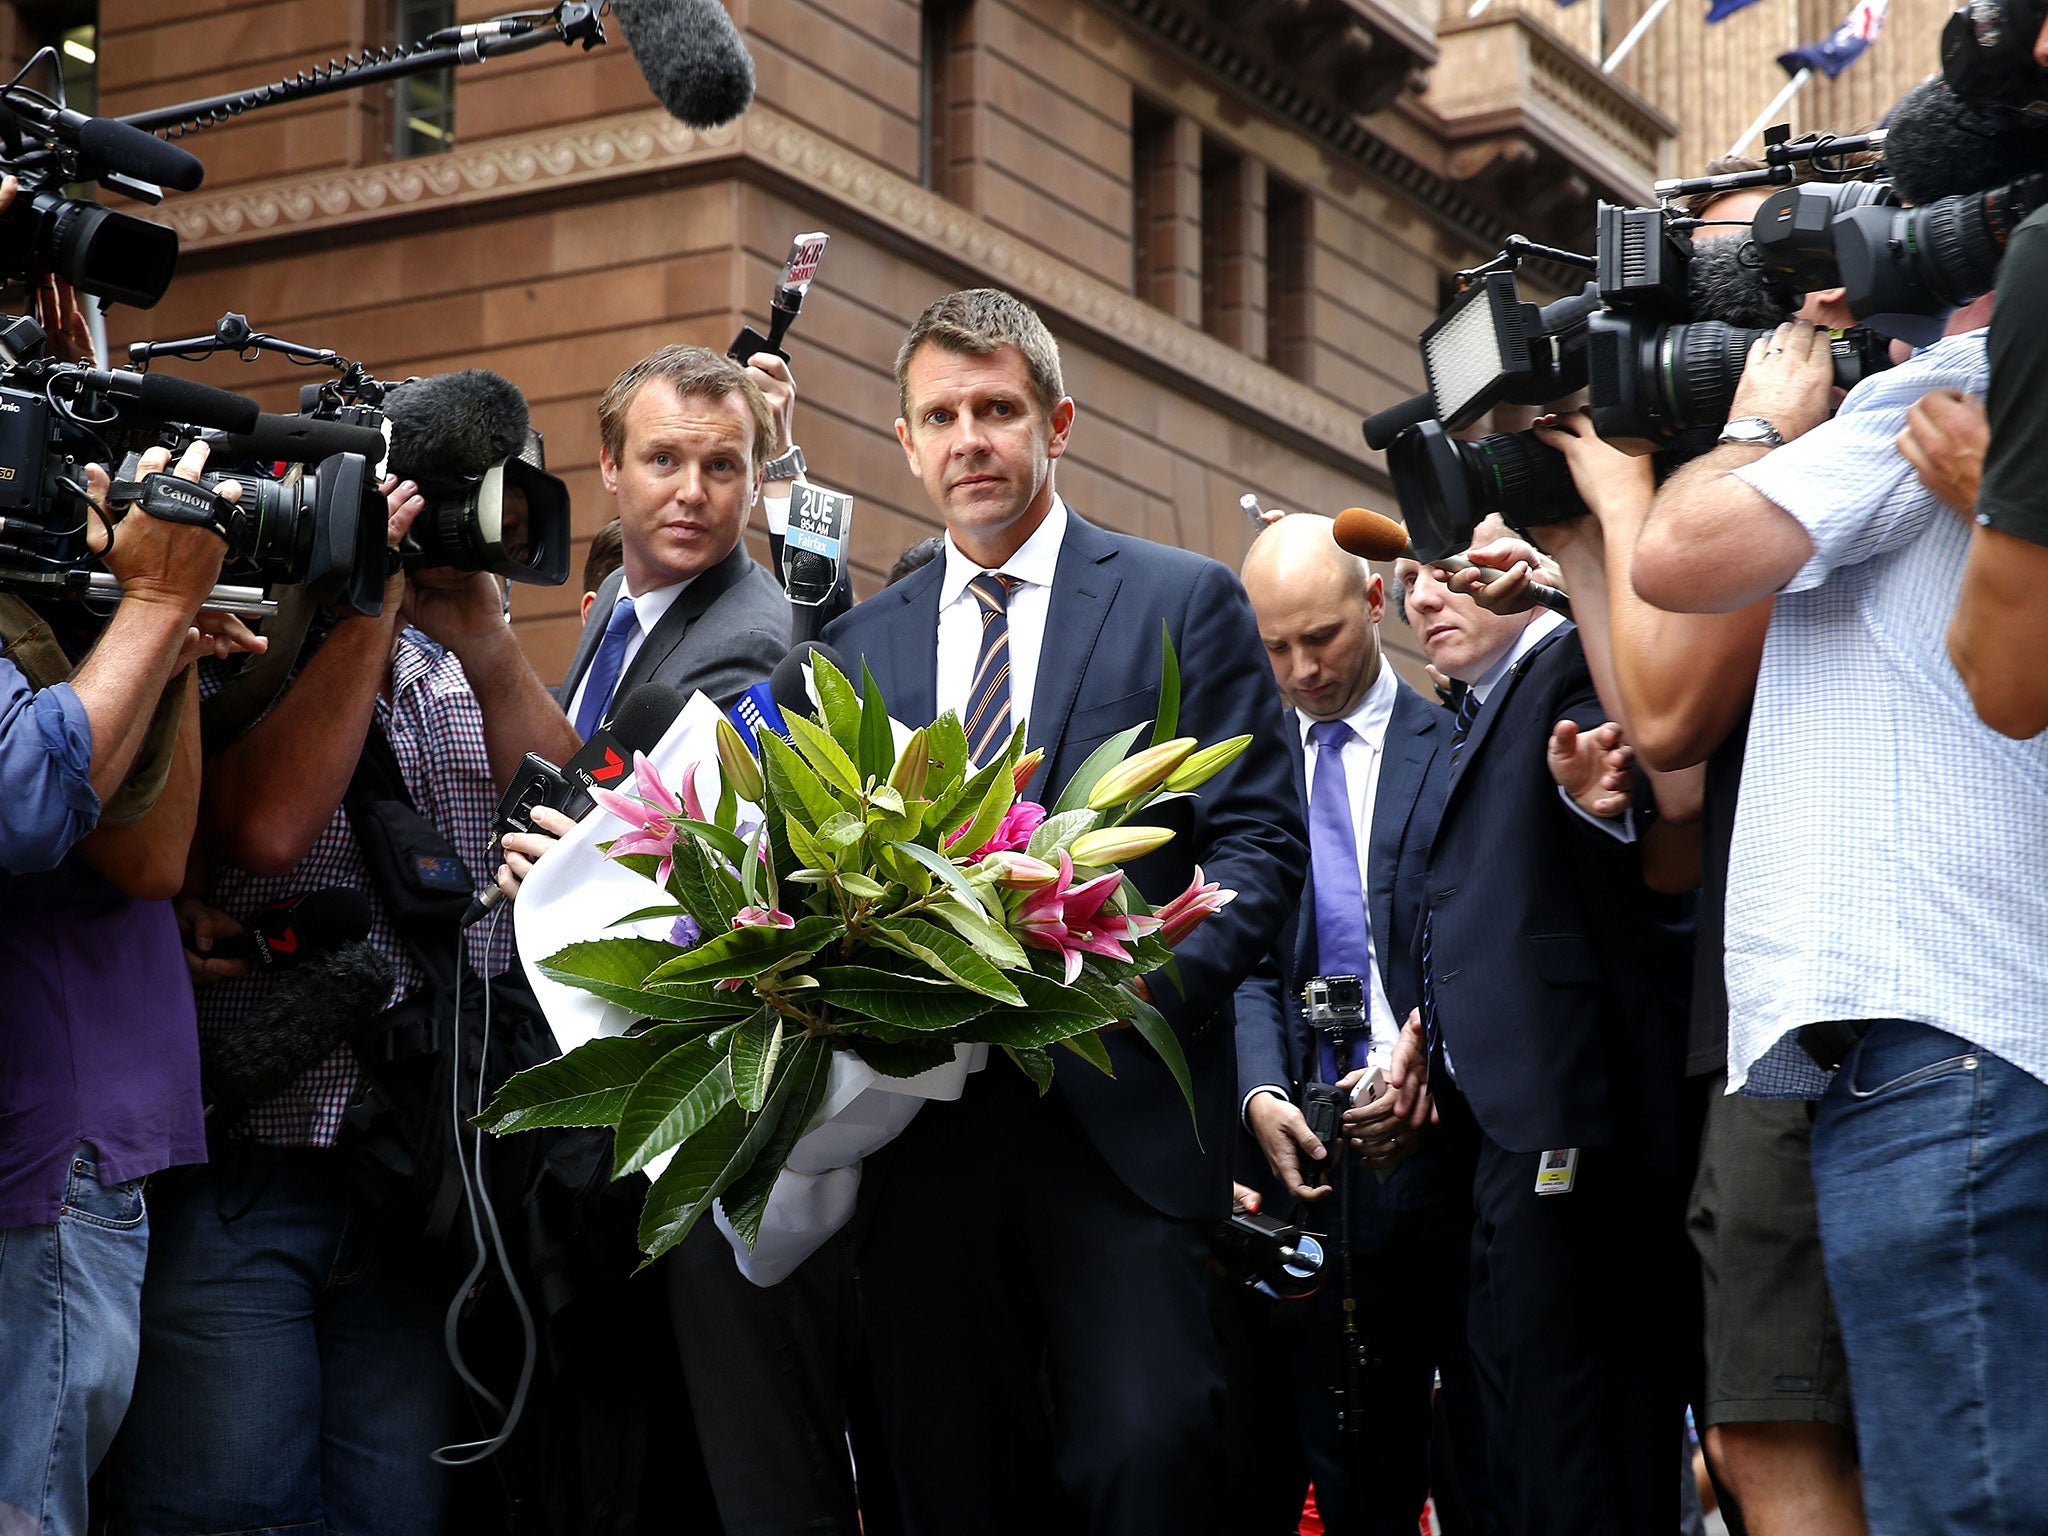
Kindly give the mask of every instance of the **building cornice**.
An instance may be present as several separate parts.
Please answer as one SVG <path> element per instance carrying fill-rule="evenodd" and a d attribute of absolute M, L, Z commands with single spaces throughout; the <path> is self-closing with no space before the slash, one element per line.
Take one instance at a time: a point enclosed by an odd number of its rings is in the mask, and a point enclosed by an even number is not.
<path fill-rule="evenodd" d="M 829 203 L 859 231 L 961 279 L 997 282 L 1033 302 L 1059 331 L 1080 332 L 1133 367 L 1170 376 L 1172 386 L 1273 433 L 1335 468 L 1379 480 L 1359 440 L 1358 413 L 948 201 L 758 102 L 743 119 L 718 130 L 693 131 L 656 109 L 556 130 L 464 144 L 445 155 L 246 185 L 208 196 L 176 198 L 154 212 L 174 228 L 188 254 L 244 256 L 265 245 L 373 237 L 376 228 L 392 220 L 435 220 L 480 205 L 617 191 L 619 183 L 715 169 L 767 182 L 798 201 Z"/>

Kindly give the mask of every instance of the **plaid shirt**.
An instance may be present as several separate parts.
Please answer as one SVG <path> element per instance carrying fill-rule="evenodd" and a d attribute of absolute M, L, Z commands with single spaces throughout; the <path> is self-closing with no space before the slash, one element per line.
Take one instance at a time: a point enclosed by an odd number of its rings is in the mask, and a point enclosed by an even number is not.
<path fill-rule="evenodd" d="M 415 807 L 451 839 L 481 892 L 490 882 L 484 878 L 499 795 L 490 770 L 480 707 L 456 656 L 413 628 L 402 630 L 390 668 L 389 696 L 379 695 L 374 716 L 393 747 Z M 332 886 L 352 886 L 368 896 L 373 917 L 369 940 L 393 967 L 395 1003 L 426 980 L 398 937 L 391 917 L 373 886 L 345 809 L 339 807 L 297 867 L 282 877 L 259 877 L 227 864 L 215 865 L 206 902 L 238 918 L 268 903 Z M 252 1109 L 232 1134 L 276 1146 L 327 1147 L 335 1144 L 345 1112 L 366 1081 L 353 1049 L 345 1044 L 276 1097 Z M 261 975 L 204 986 L 197 993 L 201 1037 L 220 1035 L 247 1017 L 270 986 Z M 495 974 L 511 962 L 511 924 L 490 921 L 468 930 L 469 960 L 482 974 Z M 211 695 L 225 680 L 226 674 L 202 664 L 202 691 Z"/>

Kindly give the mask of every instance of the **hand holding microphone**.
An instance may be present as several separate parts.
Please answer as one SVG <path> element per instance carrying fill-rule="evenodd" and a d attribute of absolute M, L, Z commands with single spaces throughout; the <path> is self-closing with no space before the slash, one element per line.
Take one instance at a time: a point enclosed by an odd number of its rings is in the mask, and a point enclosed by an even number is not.
<path fill-rule="evenodd" d="M 1340 547 L 1364 559 L 1383 562 L 1403 558 L 1418 559 L 1401 524 L 1377 512 L 1355 507 L 1340 512 L 1334 520 L 1333 536 Z M 1450 574 L 1453 590 L 1466 593 L 1496 612 L 1520 611 L 1515 608 L 1495 608 L 1491 589 L 1506 573 L 1492 572 L 1462 557 L 1452 556 L 1426 563 Z M 1534 602 L 1569 617 L 1570 596 L 1558 588 L 1528 579 L 1525 572 L 1520 586 L 1502 591 L 1503 598 L 1511 594 L 1523 607 Z"/>

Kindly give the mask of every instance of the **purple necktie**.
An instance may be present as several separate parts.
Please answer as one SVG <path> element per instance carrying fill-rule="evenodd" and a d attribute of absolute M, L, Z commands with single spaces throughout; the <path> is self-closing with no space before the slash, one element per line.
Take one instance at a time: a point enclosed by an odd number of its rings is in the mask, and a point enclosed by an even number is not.
<path fill-rule="evenodd" d="M 1312 888 L 1314 900 L 1318 975 L 1356 975 L 1366 981 L 1369 996 L 1371 959 L 1369 931 L 1348 784 L 1340 752 L 1356 734 L 1342 720 L 1312 723 L 1309 734 L 1317 749 L 1309 810 Z M 1318 1052 L 1324 1081 L 1332 1083 L 1359 1063 L 1354 1058 L 1369 1037 L 1364 1033 L 1345 1041 L 1341 1056 L 1324 1036 Z"/>
<path fill-rule="evenodd" d="M 632 598 L 622 594 L 617 600 L 587 674 L 585 686 L 575 722 L 577 733 L 587 741 L 606 717 L 622 672 L 624 653 L 637 624 L 636 610 Z"/>

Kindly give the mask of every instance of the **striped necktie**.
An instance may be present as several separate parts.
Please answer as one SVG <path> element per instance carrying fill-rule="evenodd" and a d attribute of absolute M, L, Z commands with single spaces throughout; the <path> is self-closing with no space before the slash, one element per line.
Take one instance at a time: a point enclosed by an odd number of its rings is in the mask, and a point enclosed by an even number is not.
<path fill-rule="evenodd" d="M 972 762 L 983 765 L 991 752 L 1006 744 L 1011 732 L 1010 652 L 1007 602 L 1018 581 L 996 572 L 983 572 L 968 583 L 967 588 L 981 606 L 981 641 L 964 724 Z"/>

